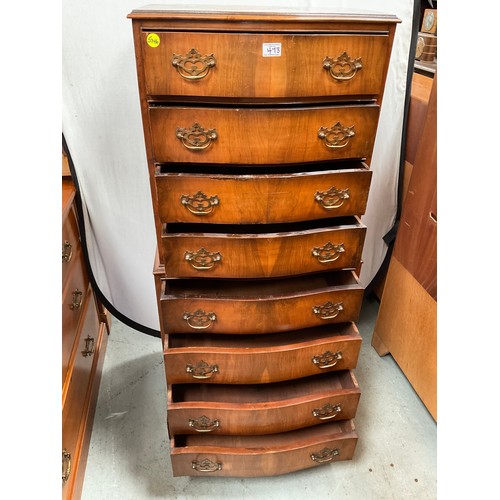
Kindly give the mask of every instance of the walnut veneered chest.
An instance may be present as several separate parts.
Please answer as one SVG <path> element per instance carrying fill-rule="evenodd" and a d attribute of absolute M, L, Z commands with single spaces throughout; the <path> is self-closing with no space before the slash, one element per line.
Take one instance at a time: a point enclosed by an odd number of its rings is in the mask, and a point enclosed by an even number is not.
<path fill-rule="evenodd" d="M 366 228 L 359 219 L 365 212 L 371 179 L 370 163 L 397 19 L 392 16 L 363 16 L 314 13 L 231 12 L 141 8 L 130 13 L 133 25 L 139 87 L 158 246 L 155 275 L 168 390 L 168 425 L 173 475 L 254 476 L 281 474 L 353 457 L 357 436 L 353 423 L 361 391 L 353 374 L 362 341 L 355 325 L 364 295 L 358 277 Z"/>

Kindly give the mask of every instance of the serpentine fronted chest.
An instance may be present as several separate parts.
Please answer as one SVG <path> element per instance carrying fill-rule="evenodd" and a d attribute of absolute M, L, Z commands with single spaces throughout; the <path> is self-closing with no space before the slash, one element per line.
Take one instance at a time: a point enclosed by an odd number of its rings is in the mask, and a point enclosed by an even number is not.
<path fill-rule="evenodd" d="M 359 218 L 365 213 L 371 178 L 370 163 L 397 18 L 388 16 L 197 11 L 144 8 L 132 12 L 138 79 L 158 247 L 155 275 L 166 372 L 171 462 L 174 476 L 260 476 L 280 474 L 352 458 L 358 438 L 353 422 L 361 392 L 353 372 L 357 363 L 361 340 L 356 324 L 364 294 L 358 278 L 366 229 Z"/>

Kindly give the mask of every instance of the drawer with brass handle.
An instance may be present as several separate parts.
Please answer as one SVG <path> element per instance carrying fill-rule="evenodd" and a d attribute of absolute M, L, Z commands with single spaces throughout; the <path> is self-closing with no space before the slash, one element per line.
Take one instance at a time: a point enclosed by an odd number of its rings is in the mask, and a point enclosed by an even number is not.
<path fill-rule="evenodd" d="M 277 277 L 312 273 L 336 269 L 356 269 L 360 263 L 366 228 L 356 216 L 282 225 L 226 225 L 175 223 L 165 225 L 162 239 L 165 258 L 164 262 L 166 274 L 172 278 L 202 277 L 223 278 L 250 278 Z"/>
<path fill-rule="evenodd" d="M 162 222 L 204 222 L 228 224 L 262 224 L 294 222 L 332 217 L 355 215 L 362 216 L 365 212 L 372 173 L 364 163 L 356 162 L 352 164 L 329 164 L 326 170 L 320 170 L 318 165 L 311 165 L 312 171 L 307 171 L 307 166 L 302 166 L 299 173 L 289 166 L 284 173 L 276 173 L 276 167 L 268 169 L 257 167 L 248 174 L 249 169 L 229 174 L 168 172 L 165 166 L 156 166 L 156 183 L 159 217 Z"/>
<path fill-rule="evenodd" d="M 74 255 L 70 273 L 67 279 L 66 286 L 63 290 L 62 299 L 62 351 L 63 383 L 64 381 L 64 375 L 68 365 L 73 347 L 75 343 L 79 324 L 84 316 L 84 306 L 88 300 L 89 286 L 89 281 L 83 259 L 82 250 L 78 250 Z"/>
<path fill-rule="evenodd" d="M 296 330 L 332 323 L 343 323 L 357 320 L 361 306 L 363 295 L 363 289 L 355 273 L 351 271 L 337 271 L 330 273 L 260 281 L 185 279 L 163 280 L 160 301 L 161 314 L 165 323 L 169 325 L 168 333 L 195 333 L 254 334 L 289 331 L 292 324 Z M 190 315 L 198 311 L 200 316 L 206 315 L 207 319 L 201 319 L 200 324 L 209 325 L 204 329 L 195 329 Z M 336 311 L 332 313 L 329 303 L 342 305 L 335 306 Z"/>
<path fill-rule="evenodd" d="M 248 435 L 243 436 L 223 435 L 211 433 L 176 435 L 171 439 L 171 457 L 174 477 L 184 475 L 217 477 L 221 476 L 244 477 L 270 476 L 292 472 L 328 463 L 352 459 L 358 438 L 354 425 L 353 420 L 343 420 L 281 433 L 256 436 Z"/>
<path fill-rule="evenodd" d="M 141 35 L 141 50 L 144 60 L 146 93 L 159 99 L 163 96 L 193 96 L 199 99 L 216 98 L 276 98 L 283 99 L 321 97 L 327 99 L 356 96 L 372 99 L 382 93 L 388 59 L 389 36 L 387 32 L 368 34 L 363 32 L 350 34 L 334 33 L 309 35 L 305 34 L 255 33 L 194 33 L 145 30 Z M 157 44 L 150 44 L 151 36 L 157 37 Z"/>
<path fill-rule="evenodd" d="M 361 337 L 354 323 L 340 323 L 338 324 L 327 324 L 307 329 L 261 335 L 201 335 L 196 332 L 176 335 L 170 334 L 166 336 L 164 354 L 167 380 L 171 384 L 184 384 L 201 382 L 219 384 L 258 384 L 297 379 L 332 371 L 351 369 L 356 368 L 361 345 Z"/>
<path fill-rule="evenodd" d="M 62 287 L 64 287 L 68 278 L 71 273 L 72 262 L 74 261 L 75 255 L 80 244 L 78 227 L 75 213 L 73 209 L 69 209 L 66 217 L 63 221 L 62 228 Z"/>
<path fill-rule="evenodd" d="M 360 389 L 351 370 L 342 370 L 290 381 L 257 385 L 191 384 L 174 384 L 168 386 L 169 430 L 174 434 L 212 433 L 217 434 L 240 435 L 250 434 L 254 435 L 271 434 L 322 424 L 335 419 L 342 420 L 354 418 L 360 397 Z"/>
<path fill-rule="evenodd" d="M 73 484 L 79 475 L 78 469 L 84 465 L 79 461 L 85 433 L 90 432 L 92 425 L 92 417 L 88 416 L 90 402 L 89 395 L 89 390 L 93 382 L 97 368 L 97 364 L 103 362 L 102 352 L 105 348 L 105 343 L 107 339 L 107 335 L 104 324 L 99 322 L 92 292 L 90 292 L 83 306 L 84 321 L 79 337 L 72 351 L 72 359 L 70 367 L 63 364 L 62 419 L 62 444 L 67 453 L 66 458 L 63 451 L 63 498 L 72 498 Z M 85 354 L 89 345 L 88 337 L 94 339 L 92 355 Z"/>
<path fill-rule="evenodd" d="M 77 378 L 81 376 L 81 372 L 86 370 L 92 363 L 97 345 L 97 333 L 99 329 L 99 325 L 96 321 L 97 316 L 94 305 L 94 297 L 89 287 L 85 301 L 82 307 L 82 320 L 83 324 L 79 330 L 78 338 L 75 339 L 74 345 L 69 346 L 69 349 L 65 346 L 62 368 L 63 394 L 63 399 L 68 386 L 74 382 L 71 380 L 75 371 Z"/>
<path fill-rule="evenodd" d="M 153 150 L 157 162 L 191 162 L 245 164 L 276 164 L 351 159 L 363 159 L 371 157 L 380 108 L 375 104 L 362 105 L 330 105 L 313 107 L 239 108 L 226 107 L 222 108 L 177 106 L 154 106 L 149 109 Z"/>

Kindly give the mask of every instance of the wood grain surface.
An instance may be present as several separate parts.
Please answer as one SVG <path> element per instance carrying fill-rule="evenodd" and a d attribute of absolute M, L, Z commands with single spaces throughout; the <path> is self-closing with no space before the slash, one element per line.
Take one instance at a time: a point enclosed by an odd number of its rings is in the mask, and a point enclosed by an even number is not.
<path fill-rule="evenodd" d="M 362 339 L 354 323 L 342 323 L 321 326 L 302 330 L 264 335 L 209 335 L 191 334 L 167 335 L 164 353 L 167 380 L 170 384 L 191 383 L 198 382 L 186 370 L 187 365 L 195 365 L 202 361 L 210 365 L 215 365 L 219 368 L 214 375 L 203 382 L 207 384 L 217 383 L 228 384 L 248 384 L 276 382 L 296 379 L 328 372 L 356 368 Z M 312 360 L 328 352 L 342 355 L 331 367 L 320 367 Z"/>
<path fill-rule="evenodd" d="M 247 477 L 268 476 L 287 473 L 328 463 L 352 459 L 357 442 L 358 437 L 351 419 L 284 433 L 259 436 L 209 436 L 191 435 L 176 437 L 171 444 L 171 457 L 174 476 L 185 475 L 199 476 L 198 475 Z M 220 466 L 220 470 L 212 472 L 199 472 L 193 468 L 193 463 L 197 464 L 206 459 Z M 312 459 L 312 455 L 318 456 L 325 448 L 338 450 L 338 454 L 330 460 L 321 463 Z"/>
<path fill-rule="evenodd" d="M 156 173 L 159 218 L 163 222 L 203 222 L 233 224 L 255 223 L 261 224 L 293 222 L 349 215 L 363 215 L 365 211 L 372 174 L 362 163 L 359 168 L 336 170 L 334 165 L 327 171 L 309 171 L 298 173 L 252 174 L 248 175 L 244 168 L 240 175 L 189 173 Z M 208 214 L 190 211 L 182 201 L 185 197 L 193 199 L 197 193 L 202 193 L 208 198 L 217 197 L 216 205 L 210 205 Z M 316 200 L 317 193 L 328 195 L 328 191 L 346 193 L 348 197 L 329 203 Z"/>
<path fill-rule="evenodd" d="M 217 108 L 176 106 L 151 107 L 149 111 L 154 155 L 157 162 L 191 162 L 245 164 L 264 164 L 305 162 L 352 158 L 367 158 L 371 156 L 379 114 L 379 105 L 359 105 L 298 108 Z M 215 130 L 218 136 L 205 150 L 191 150 L 186 148 L 176 134 L 178 128 L 189 129 L 198 123 L 204 130 Z M 318 137 L 318 132 L 321 127 L 330 128 L 338 123 L 347 128 L 353 127 L 355 133 L 344 147 L 330 148 Z"/>
<path fill-rule="evenodd" d="M 335 96 L 377 96 L 382 93 L 389 38 L 388 34 L 325 34 L 321 35 L 268 33 L 262 34 L 236 33 L 195 33 L 157 32 L 152 30 L 143 32 L 141 36 L 146 88 L 147 93 L 152 96 L 194 96 L 234 98 L 295 98 L 317 96 L 331 98 Z M 213 55 L 216 62 L 203 78 L 196 80 L 183 78 L 172 62 L 173 54 L 185 57 L 193 47 L 197 50 L 200 59 Z M 350 80 L 335 80 L 323 66 L 324 57 L 336 58 L 345 52 L 353 59 L 360 59 L 362 66 Z M 279 44 L 279 56 L 265 57 L 265 44 Z M 159 38 L 159 45 L 149 46 L 147 40 L 151 32 Z M 244 46 L 244 54 L 239 48 Z"/>
<path fill-rule="evenodd" d="M 327 223 L 339 225 L 331 226 L 317 223 L 299 224 L 290 227 L 261 225 L 257 226 L 226 225 L 216 226 L 209 224 L 198 225 L 192 224 L 167 225 L 162 237 L 165 255 L 165 272 L 169 278 L 205 277 L 216 278 L 264 278 L 299 275 L 337 269 L 356 269 L 360 261 L 367 228 L 356 218 L 346 219 L 329 219 Z M 206 266 L 200 266 L 195 261 L 195 257 L 204 254 L 204 250 L 215 255 L 207 257 L 208 261 Z M 193 259 L 187 260 L 190 255 Z"/>
<path fill-rule="evenodd" d="M 186 434 L 207 433 L 221 435 L 259 435 L 283 432 L 326 423 L 335 420 L 351 419 L 355 416 L 361 392 L 352 371 L 339 371 L 296 380 L 278 383 L 253 385 L 193 384 L 169 386 L 167 402 L 169 408 L 168 423 L 170 434 Z"/>
<path fill-rule="evenodd" d="M 373 335 L 372 344 L 379 355 L 384 355 L 390 352 L 435 420 L 437 420 L 437 303 L 403 265 L 395 258 L 391 259 L 381 305 Z"/>
<path fill-rule="evenodd" d="M 167 333 L 189 333 L 194 331 L 184 318 L 186 313 L 193 313 L 199 310 L 216 313 L 216 319 L 205 329 L 197 331 L 201 333 L 226 333 L 235 334 L 256 333 L 254 334 L 277 332 L 319 326 L 323 324 L 356 321 L 360 311 L 363 295 L 363 288 L 355 277 L 354 273 L 340 271 L 334 273 L 335 277 L 313 276 L 257 282 L 249 282 L 204 280 L 171 280 L 165 288 L 161 298 L 161 312 Z M 342 309 L 335 318 L 323 319 L 314 312 L 315 308 L 330 303 L 342 303 Z"/>
<path fill-rule="evenodd" d="M 437 82 L 436 75 L 431 92 L 424 128 L 419 142 L 419 146 L 403 209 L 393 254 L 398 260 L 415 278 L 436 301 L 437 297 Z"/>

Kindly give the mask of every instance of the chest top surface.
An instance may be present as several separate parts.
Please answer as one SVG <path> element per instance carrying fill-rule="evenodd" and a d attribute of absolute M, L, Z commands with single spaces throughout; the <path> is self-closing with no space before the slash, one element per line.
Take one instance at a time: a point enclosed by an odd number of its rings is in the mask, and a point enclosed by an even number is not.
<path fill-rule="evenodd" d="M 323 5 L 319 8 L 308 1 L 298 1 L 289 6 L 277 5 L 267 2 L 261 5 L 251 5 L 245 2 L 221 4 L 207 4 L 203 2 L 193 2 L 189 5 L 176 3 L 158 4 L 150 4 L 133 10 L 128 17 L 132 19 L 183 19 L 202 20 L 207 18 L 223 20 L 227 22 L 234 21 L 261 21 L 265 20 L 272 21 L 320 21 L 324 20 L 344 22 L 351 22 L 355 21 L 377 23 L 397 23 L 401 21 L 395 16 L 373 11 L 349 8 L 344 10 L 336 6 Z"/>

